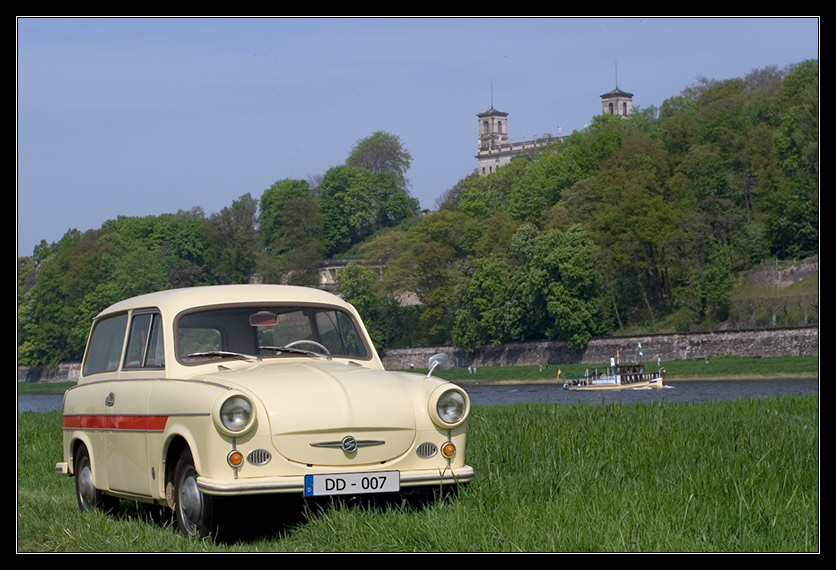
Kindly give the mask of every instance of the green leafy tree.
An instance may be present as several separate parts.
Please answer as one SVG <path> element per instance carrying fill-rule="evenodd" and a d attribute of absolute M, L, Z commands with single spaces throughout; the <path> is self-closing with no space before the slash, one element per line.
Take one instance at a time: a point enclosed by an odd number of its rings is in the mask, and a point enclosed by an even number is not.
<path fill-rule="evenodd" d="M 353 305 L 360 315 L 377 349 L 381 350 L 386 346 L 387 330 L 385 319 L 385 301 L 378 293 L 377 283 L 379 279 L 374 270 L 355 263 L 350 263 L 339 272 L 336 293 L 347 302 Z"/>
<path fill-rule="evenodd" d="M 412 158 L 397 136 L 383 131 L 378 131 L 357 142 L 351 151 L 345 165 L 366 169 L 375 174 L 388 173 L 392 175 L 398 188 L 405 189 L 408 185 L 406 174 L 411 165 Z"/>
<path fill-rule="evenodd" d="M 467 179 L 462 183 L 461 194 L 459 200 L 459 209 L 465 213 L 479 219 L 484 219 L 499 211 L 508 211 L 509 199 L 514 183 L 527 172 L 530 162 L 527 158 L 518 158 L 487 176 L 480 176 Z"/>
<path fill-rule="evenodd" d="M 308 183 L 300 180 L 285 179 L 278 181 L 263 193 L 260 203 L 259 214 L 259 231 L 266 247 L 259 259 L 259 272 L 267 281 L 303 285 L 315 285 L 318 280 L 318 269 L 324 253 L 324 230 L 323 219 Z"/>
<path fill-rule="evenodd" d="M 461 179 L 455 184 L 444 192 L 436 200 L 436 208 L 440 211 L 446 211 L 450 210 L 455 211 L 459 209 L 459 203 L 461 196 L 463 186 L 467 180 L 478 178 L 478 174 L 473 173 Z"/>
<path fill-rule="evenodd" d="M 806 61 L 792 69 L 783 82 L 781 95 L 782 111 L 774 136 L 781 173 L 773 192 L 766 198 L 767 228 L 772 252 L 780 257 L 798 257 L 811 254 L 818 250 L 818 180 L 819 176 L 818 117 L 818 62 Z"/>
<path fill-rule="evenodd" d="M 731 263 L 730 248 L 726 246 L 720 246 L 713 253 L 709 263 L 699 279 L 699 297 L 701 316 L 708 324 L 715 325 L 728 319 L 731 306 L 731 295 L 735 282 L 731 272 Z"/>
<path fill-rule="evenodd" d="M 389 339 L 402 344 L 404 338 L 419 339 L 430 344 L 448 341 L 453 319 L 452 284 L 458 264 L 471 252 L 475 241 L 482 230 L 480 223 L 462 212 L 444 211 L 428 215 L 404 231 L 393 231 L 381 234 L 363 246 L 363 257 L 368 261 L 385 265 L 379 284 L 382 294 L 393 303 L 389 311 L 389 322 L 398 329 L 392 330 Z M 418 322 L 404 323 L 401 316 L 416 311 L 403 302 L 420 302 Z"/>
<path fill-rule="evenodd" d="M 385 233 L 368 242 L 363 249 L 366 260 L 386 265 L 380 282 L 387 293 L 393 297 L 407 293 L 413 294 L 423 302 L 433 290 L 446 286 L 450 269 L 457 260 L 464 259 L 472 247 L 472 241 L 480 229 L 477 222 L 464 213 L 446 211 L 429 215 L 405 231 L 396 231 Z"/>
<path fill-rule="evenodd" d="M 247 283 L 255 272 L 258 255 L 261 246 L 258 232 L 256 228 L 257 210 L 257 201 L 248 193 L 233 202 L 231 206 L 223 208 L 219 213 L 211 215 L 208 221 L 208 234 L 211 246 L 209 256 L 216 282 L 224 284 L 229 283 Z"/>
<path fill-rule="evenodd" d="M 284 211 L 290 202 L 313 202 L 313 195 L 306 181 L 290 179 L 284 179 L 276 182 L 262 194 L 259 205 L 258 226 L 264 246 L 270 251 L 284 252 L 292 244 L 286 243 L 285 235 L 293 229 L 287 227 L 287 217 Z"/>
<path fill-rule="evenodd" d="M 325 228 L 324 235 L 327 255 L 331 255 L 344 251 L 368 238 L 379 228 L 394 226 L 417 213 L 417 202 L 402 189 L 397 186 L 395 179 L 390 173 L 375 174 L 363 168 L 348 166 L 330 168 L 321 181 L 319 202 Z"/>
<path fill-rule="evenodd" d="M 606 330 L 601 305 L 600 277 L 594 264 L 595 244 L 578 224 L 563 231 L 555 229 L 543 233 L 531 224 L 523 224 L 515 234 L 507 258 L 496 256 L 472 259 L 467 264 L 463 277 L 458 283 L 454 294 L 456 310 L 452 336 L 454 342 L 470 350 L 485 344 L 497 345 L 510 340 L 525 340 L 539 338 L 555 338 L 568 341 L 571 347 L 583 347 L 592 336 Z"/>
<path fill-rule="evenodd" d="M 348 166 L 331 168 L 324 176 L 320 186 L 320 208 L 324 221 L 326 246 L 328 255 L 343 251 L 372 235 L 376 228 L 374 201 L 374 176 L 369 170 Z"/>
<path fill-rule="evenodd" d="M 531 226 L 522 226 L 515 239 L 515 246 L 511 251 L 516 251 L 521 262 L 518 273 L 522 277 L 517 279 L 518 290 L 524 293 L 521 297 L 525 302 L 522 313 L 524 317 L 518 328 L 523 331 L 525 339 L 542 335 L 567 341 L 572 348 L 584 347 L 593 335 L 602 333 L 606 328 L 602 312 L 600 274 L 594 262 L 597 248 L 588 234 L 577 223 L 564 231 L 556 230 L 534 233 Z M 531 311 L 547 316 L 541 322 L 532 327 Z"/>
<path fill-rule="evenodd" d="M 63 361 L 80 360 L 92 318 L 107 306 L 127 297 L 169 288 L 203 283 L 207 279 L 203 269 L 204 255 L 208 246 L 203 213 L 199 210 L 155 217 L 121 217 L 105 222 L 100 229 L 82 233 L 71 229 L 56 244 L 40 244 L 27 268 L 18 303 L 18 356 L 21 364 L 54 366 Z"/>
<path fill-rule="evenodd" d="M 452 333 L 452 339 L 455 344 L 471 351 L 481 346 L 491 344 L 498 345 L 509 338 L 506 332 L 506 312 L 514 309 L 506 306 L 510 296 L 508 288 L 514 277 L 510 267 L 504 260 L 494 257 L 470 259 L 466 266 L 464 278 L 457 280 L 454 296 L 456 308 Z"/>
<path fill-rule="evenodd" d="M 117 252 L 116 248 L 103 247 L 98 244 L 95 230 L 83 233 L 71 229 L 58 242 L 41 248 L 36 260 L 34 278 L 23 299 L 19 300 L 18 323 L 18 359 L 21 364 L 57 366 L 63 360 L 80 360 L 83 349 L 83 334 L 80 330 L 84 323 L 88 326 L 96 312 L 83 313 L 79 308 L 86 295 L 96 288 L 97 282 L 106 281 Z"/>

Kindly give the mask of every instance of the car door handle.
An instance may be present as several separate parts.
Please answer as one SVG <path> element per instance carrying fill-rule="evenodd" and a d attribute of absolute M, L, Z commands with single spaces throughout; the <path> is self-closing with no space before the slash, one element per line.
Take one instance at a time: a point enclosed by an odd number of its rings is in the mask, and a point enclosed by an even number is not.
<path fill-rule="evenodd" d="M 114 405 L 115 401 L 115 396 L 113 392 L 111 392 L 106 396 L 105 401 L 105 406 L 111 407 Z"/>

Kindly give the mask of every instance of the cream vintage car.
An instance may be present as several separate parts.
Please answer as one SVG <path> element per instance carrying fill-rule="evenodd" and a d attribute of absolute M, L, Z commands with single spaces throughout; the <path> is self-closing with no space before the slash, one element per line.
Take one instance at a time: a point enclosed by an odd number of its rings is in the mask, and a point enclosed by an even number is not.
<path fill-rule="evenodd" d="M 471 403 L 462 388 L 428 375 L 385 371 L 356 310 L 338 297 L 316 289 L 274 285 L 233 285 L 178 289 L 143 295 L 112 305 L 94 319 L 77 385 L 65 393 L 63 409 L 63 462 L 56 464 L 56 472 L 75 476 L 79 508 L 117 510 L 120 498 L 165 504 L 174 510 L 179 528 L 186 535 L 208 536 L 217 530 L 219 501 L 246 495 L 289 493 L 301 496 L 405 492 L 470 482 L 475 472 L 465 462 L 466 423 Z"/>

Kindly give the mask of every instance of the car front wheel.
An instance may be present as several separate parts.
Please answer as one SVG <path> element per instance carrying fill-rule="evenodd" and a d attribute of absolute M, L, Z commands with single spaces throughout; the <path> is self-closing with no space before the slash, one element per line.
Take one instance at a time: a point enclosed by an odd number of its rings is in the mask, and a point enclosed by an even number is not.
<path fill-rule="evenodd" d="M 215 520 L 215 502 L 213 497 L 204 494 L 197 488 L 197 473 L 190 450 L 185 449 L 177 462 L 174 481 L 175 491 L 175 513 L 179 529 L 183 534 L 201 538 L 217 535 L 217 526 Z"/>
<path fill-rule="evenodd" d="M 120 500 L 104 493 L 94 486 L 92 467 L 87 447 L 82 444 L 77 448 L 74 460 L 76 495 L 79 508 L 84 511 L 101 510 L 109 514 L 114 514 L 118 512 L 120 504 Z"/>

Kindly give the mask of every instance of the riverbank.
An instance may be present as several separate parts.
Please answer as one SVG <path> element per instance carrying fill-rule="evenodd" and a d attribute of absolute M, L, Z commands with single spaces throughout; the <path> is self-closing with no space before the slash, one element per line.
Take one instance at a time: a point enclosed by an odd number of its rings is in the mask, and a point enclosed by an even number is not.
<path fill-rule="evenodd" d="M 665 382 L 686 382 L 725 381 L 729 382 L 742 381 L 782 381 L 805 380 L 818 380 L 818 372 L 810 373 L 787 373 L 765 374 L 739 375 L 693 376 L 665 376 Z M 480 379 L 457 379 L 451 381 L 461 386 L 512 385 L 519 385 L 552 384 L 561 385 L 565 383 L 565 379 L 554 378 L 539 380 L 504 379 L 500 380 Z"/>
<path fill-rule="evenodd" d="M 699 381 L 716 381 L 818 379 L 818 356 L 755 358 L 729 356 L 709 359 L 663 361 L 644 364 L 646 370 L 664 369 L 665 381 L 674 382 Z M 494 366 L 458 368 L 438 372 L 433 375 L 462 385 L 519 384 L 563 384 L 567 378 L 584 376 L 590 370 L 606 368 L 606 363 L 589 364 L 568 364 L 552 364 L 545 366 Z M 414 371 L 426 373 L 426 369 L 413 369 Z"/>
<path fill-rule="evenodd" d="M 710 359 L 662 361 L 658 364 L 665 370 L 665 379 L 669 382 L 705 381 L 724 381 L 818 379 L 819 362 L 817 356 L 754 358 L 728 356 Z M 575 364 L 551 364 L 543 366 L 491 366 L 464 368 L 452 368 L 446 371 L 433 372 L 436 376 L 463 386 L 473 385 L 508 384 L 563 384 L 567 378 L 582 376 L 589 370 L 606 367 L 605 363 L 589 365 Z M 33 393 L 62 393 L 76 382 L 18 382 L 18 392 Z M 426 374 L 428 369 L 412 368 L 406 371 Z M 655 370 L 657 366 L 655 362 L 645 368 Z"/>

